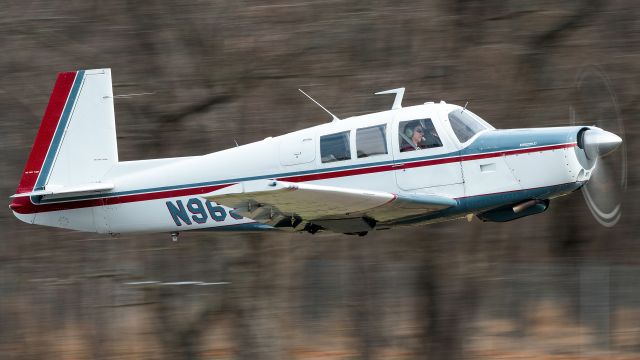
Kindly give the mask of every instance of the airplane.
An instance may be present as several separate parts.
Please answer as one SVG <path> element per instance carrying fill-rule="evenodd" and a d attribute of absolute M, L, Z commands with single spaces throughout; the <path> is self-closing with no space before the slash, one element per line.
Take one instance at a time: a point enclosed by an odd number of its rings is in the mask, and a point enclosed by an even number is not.
<path fill-rule="evenodd" d="M 206 155 L 133 161 L 118 161 L 113 95 L 110 68 L 59 73 L 16 193 L 11 198 L 10 208 L 16 217 L 26 223 L 102 234 L 151 233 L 168 233 L 175 241 L 183 231 L 281 231 L 360 235 L 405 226 L 416 226 L 448 220 L 476 217 L 486 222 L 505 222 L 544 212 L 552 199 L 572 193 L 587 184 L 602 157 L 614 151 L 623 142 L 619 136 L 594 126 L 573 126 L 502 130 L 495 128 L 467 108 L 442 101 L 402 107 L 404 87 L 377 93 L 396 95 L 390 110 L 341 119 L 311 99 L 334 118 L 330 122 Z"/>

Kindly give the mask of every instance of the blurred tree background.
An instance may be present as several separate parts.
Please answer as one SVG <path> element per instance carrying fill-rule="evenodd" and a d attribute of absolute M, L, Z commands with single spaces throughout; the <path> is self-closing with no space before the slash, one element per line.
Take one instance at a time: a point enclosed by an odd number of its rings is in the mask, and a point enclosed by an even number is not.
<path fill-rule="evenodd" d="M 638 114 L 640 110 L 640 5 L 632 0 L 575 0 L 329 1 L 307 2 L 285 1 L 78 1 L 4 0 L 0 12 L 0 191 L 6 198 L 14 193 L 58 71 L 112 67 L 115 94 L 153 93 L 149 95 L 115 99 L 120 160 L 203 154 L 262 139 L 328 121 L 327 115 L 296 92 L 301 86 L 341 118 L 389 108 L 393 99 L 371 95 L 374 91 L 406 86 L 405 106 L 431 100 L 465 104 L 498 128 L 568 125 L 576 78 L 582 69 L 595 67 L 608 78 L 624 123 L 628 173 L 622 218 L 614 229 L 603 228 L 592 218 L 580 194 L 555 200 L 547 213 L 504 224 L 459 221 L 371 234 L 365 237 L 276 234 L 254 235 L 186 233 L 174 244 L 168 234 L 111 237 L 30 226 L 19 222 L 8 210 L 0 213 L 0 358 L 9 359 L 521 359 L 640 359 L 640 263 Z M 612 98 L 593 98 L 593 104 L 610 102 Z"/>

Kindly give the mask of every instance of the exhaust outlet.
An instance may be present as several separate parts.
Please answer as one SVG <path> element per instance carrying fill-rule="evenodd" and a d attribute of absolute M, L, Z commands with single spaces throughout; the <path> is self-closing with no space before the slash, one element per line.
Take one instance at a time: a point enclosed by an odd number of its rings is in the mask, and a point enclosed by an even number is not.
<path fill-rule="evenodd" d="M 512 207 L 513 212 L 517 214 L 529 208 L 538 204 L 542 203 L 542 201 L 533 199 L 535 200 L 529 200 L 522 203 L 516 205 Z"/>

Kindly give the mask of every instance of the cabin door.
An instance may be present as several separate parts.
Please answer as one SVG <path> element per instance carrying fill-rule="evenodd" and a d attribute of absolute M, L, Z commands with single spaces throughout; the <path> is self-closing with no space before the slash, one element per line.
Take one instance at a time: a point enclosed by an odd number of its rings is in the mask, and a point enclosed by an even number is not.
<path fill-rule="evenodd" d="M 463 187 L 463 179 L 458 150 L 444 127 L 436 112 L 427 110 L 423 106 L 401 109 L 394 119 L 391 132 L 394 158 L 394 171 L 398 188 L 407 191 L 445 186 L 450 186 L 452 191 L 446 192 L 457 193 L 456 189 Z"/>

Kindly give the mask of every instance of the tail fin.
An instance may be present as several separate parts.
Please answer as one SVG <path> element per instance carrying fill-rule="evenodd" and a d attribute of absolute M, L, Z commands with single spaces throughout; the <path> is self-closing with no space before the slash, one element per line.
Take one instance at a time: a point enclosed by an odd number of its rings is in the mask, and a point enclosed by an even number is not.
<path fill-rule="evenodd" d="M 110 168 L 118 162 L 111 76 L 110 69 L 98 69 L 59 73 L 57 79 L 27 163 L 17 190 L 17 194 L 43 190 L 47 187 L 69 187 L 98 182 Z"/>

